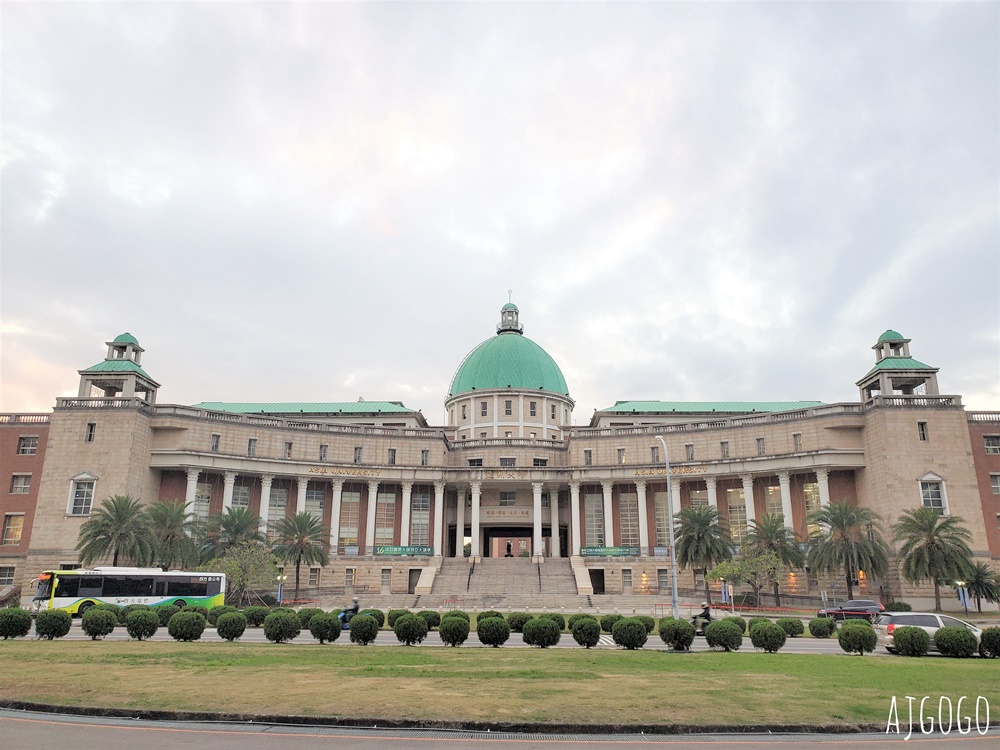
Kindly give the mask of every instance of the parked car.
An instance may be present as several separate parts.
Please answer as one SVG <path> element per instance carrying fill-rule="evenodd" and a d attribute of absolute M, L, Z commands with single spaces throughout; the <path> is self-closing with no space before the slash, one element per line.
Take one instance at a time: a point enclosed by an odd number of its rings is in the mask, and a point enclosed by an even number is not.
<path fill-rule="evenodd" d="M 875 623 L 875 629 L 878 636 L 878 642 L 890 653 L 896 653 L 894 646 L 894 632 L 896 628 L 907 626 L 920 628 L 930 635 L 930 650 L 938 651 L 934 639 L 934 635 L 939 628 L 949 626 L 957 626 L 966 628 L 975 635 L 978 643 L 981 638 L 981 630 L 972 624 L 947 615 L 935 613 L 907 612 L 892 612 L 881 615 Z"/>
<path fill-rule="evenodd" d="M 873 620 L 884 611 L 884 606 L 873 600 L 850 600 L 839 605 L 820 609 L 817 614 L 818 617 L 828 617 L 835 620 L 856 619 L 864 619 Z"/>

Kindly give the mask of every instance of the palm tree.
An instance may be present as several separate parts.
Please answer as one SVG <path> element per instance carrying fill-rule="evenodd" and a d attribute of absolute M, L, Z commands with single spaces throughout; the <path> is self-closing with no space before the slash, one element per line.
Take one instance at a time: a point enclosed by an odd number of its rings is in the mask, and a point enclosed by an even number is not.
<path fill-rule="evenodd" d="M 975 562 L 966 574 L 965 579 L 967 590 L 976 600 L 977 611 L 981 613 L 981 602 L 984 598 L 988 602 L 1000 602 L 1000 576 L 985 562 Z"/>
<path fill-rule="evenodd" d="M 145 508 L 149 527 L 154 539 L 155 557 L 158 565 L 166 570 L 192 568 L 198 564 L 200 555 L 195 537 L 198 525 L 188 514 L 185 503 L 169 500 L 161 500 Z"/>
<path fill-rule="evenodd" d="M 918 583 L 929 578 L 933 581 L 936 610 L 941 610 L 940 582 L 964 578 L 971 568 L 972 552 L 968 545 L 972 533 L 962 525 L 963 519 L 956 516 L 944 516 L 939 509 L 922 507 L 904 513 L 893 526 L 895 539 L 903 543 L 899 553 L 903 575 L 912 582 Z"/>
<path fill-rule="evenodd" d="M 676 538 L 676 556 L 678 565 L 682 567 L 690 567 L 703 572 L 706 598 L 711 603 L 710 589 L 707 571 L 722 562 L 731 558 L 732 554 L 731 540 L 728 529 L 721 524 L 718 511 L 710 506 L 697 506 L 684 509 L 679 515 L 679 523 Z"/>
<path fill-rule="evenodd" d="M 229 507 L 224 513 L 208 518 L 203 546 L 203 556 L 206 561 L 223 556 L 228 549 L 251 542 L 266 542 L 260 530 L 260 518 L 246 507 Z"/>
<path fill-rule="evenodd" d="M 329 531 L 313 514 L 301 512 L 290 518 L 285 517 L 277 520 L 274 526 L 277 541 L 273 546 L 273 554 L 283 562 L 295 562 L 295 599 L 298 599 L 300 584 L 300 567 L 302 562 L 309 564 L 317 563 L 324 566 L 328 564 Z"/>
<path fill-rule="evenodd" d="M 88 565 L 97 560 L 112 555 L 112 565 L 118 566 L 120 557 L 136 565 L 148 564 L 153 557 L 153 540 L 142 504 L 128 495 L 115 495 L 101 501 L 101 505 L 80 528 L 76 547 L 80 552 L 80 564 Z"/>
<path fill-rule="evenodd" d="M 812 546 L 807 557 L 809 567 L 817 572 L 844 573 L 848 599 L 853 599 L 853 578 L 862 569 L 872 576 L 884 576 L 888 568 L 889 548 L 876 525 L 881 517 L 869 509 L 851 505 L 844 500 L 831 503 L 810 516 L 810 522 L 820 527 L 811 539 Z"/>
<path fill-rule="evenodd" d="M 784 520 L 781 514 L 764 513 L 760 518 L 751 521 L 751 527 L 748 531 L 743 541 L 743 546 L 761 552 L 772 551 L 784 567 L 791 568 L 801 568 L 804 564 L 804 556 L 793 531 L 785 526 Z M 775 605 L 780 607 L 779 583 L 776 576 L 774 583 Z"/>

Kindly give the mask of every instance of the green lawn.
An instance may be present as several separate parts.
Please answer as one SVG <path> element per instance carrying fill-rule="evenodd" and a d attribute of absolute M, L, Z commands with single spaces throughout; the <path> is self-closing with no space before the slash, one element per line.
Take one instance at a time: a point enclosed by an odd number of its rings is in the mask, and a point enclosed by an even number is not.
<path fill-rule="evenodd" d="M 1000 706 L 1000 660 L 926 658 L 918 659 L 824 655 L 693 653 L 567 649 L 472 649 L 206 643 L 0 641 L 0 699 L 68 705 L 258 714 L 291 714 L 347 718 L 402 719 L 449 722 L 657 725 L 666 724 L 885 724 L 892 696 L 950 696 L 985 696 L 996 711 Z"/>

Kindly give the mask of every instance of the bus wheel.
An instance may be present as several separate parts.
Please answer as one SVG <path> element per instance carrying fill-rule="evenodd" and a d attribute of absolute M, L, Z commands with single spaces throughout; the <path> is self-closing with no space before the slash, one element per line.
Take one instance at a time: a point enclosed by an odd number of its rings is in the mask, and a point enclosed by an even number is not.
<path fill-rule="evenodd" d="M 78 615 L 82 618 L 87 611 L 93 606 L 93 602 L 88 601 L 81 604 L 78 609 Z"/>
<path fill-rule="evenodd" d="M 175 606 L 182 609 L 186 606 L 187 606 L 185 601 L 181 600 L 178 600 L 174 602 L 173 606 Z"/>

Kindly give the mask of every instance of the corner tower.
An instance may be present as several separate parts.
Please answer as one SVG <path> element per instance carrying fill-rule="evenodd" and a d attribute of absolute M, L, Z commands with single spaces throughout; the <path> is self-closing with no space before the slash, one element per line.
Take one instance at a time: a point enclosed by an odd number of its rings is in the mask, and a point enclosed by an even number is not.
<path fill-rule="evenodd" d="M 909 346 L 910 340 L 890 328 L 884 332 L 872 348 L 876 353 L 876 364 L 863 378 L 856 383 L 861 392 L 861 400 L 864 405 L 877 396 L 890 397 L 895 395 L 912 396 L 939 396 L 937 377 L 938 369 L 917 361 L 910 356 Z"/>
<path fill-rule="evenodd" d="M 144 350 L 130 333 L 126 332 L 107 342 L 108 352 L 104 361 L 79 372 L 81 378 L 78 398 L 102 397 L 107 398 L 139 398 L 149 404 L 155 403 L 156 391 L 160 385 L 147 375 L 140 365 L 141 355 Z"/>

